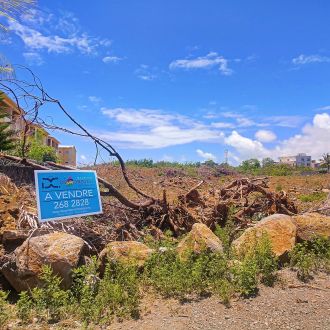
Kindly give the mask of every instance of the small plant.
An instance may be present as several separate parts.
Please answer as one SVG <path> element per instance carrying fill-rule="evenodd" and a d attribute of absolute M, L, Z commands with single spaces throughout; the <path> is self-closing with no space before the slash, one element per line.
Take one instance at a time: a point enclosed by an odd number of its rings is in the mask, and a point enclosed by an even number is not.
<path fill-rule="evenodd" d="M 281 184 L 277 184 L 275 188 L 276 192 L 279 192 L 283 190 L 283 188 Z"/>
<path fill-rule="evenodd" d="M 295 268 L 297 269 L 297 275 L 299 279 L 303 281 L 307 281 L 311 278 L 311 274 L 314 268 L 314 257 L 312 253 L 309 253 L 308 249 L 307 244 L 303 243 L 298 243 L 291 252 L 290 255 L 290 265 Z"/>
<path fill-rule="evenodd" d="M 330 243 L 329 239 L 321 237 L 316 237 L 309 241 L 305 241 L 296 245 L 290 254 L 290 264 L 292 268 L 297 269 L 297 275 L 300 280 L 304 281 L 308 281 L 312 276 L 312 272 L 319 270 L 330 271 Z"/>
<path fill-rule="evenodd" d="M 260 278 L 262 283 L 269 286 L 273 285 L 276 279 L 277 260 L 273 252 L 272 253 L 271 243 L 267 234 L 263 233 L 262 237 L 251 237 L 251 244 L 239 256 L 240 261 L 233 267 L 233 271 L 237 290 L 244 296 L 249 296 L 257 294 L 258 278 Z"/>
<path fill-rule="evenodd" d="M 4 328 L 7 322 L 10 318 L 11 314 L 11 309 L 9 303 L 7 302 L 8 292 L 3 292 L 5 291 L 0 290 L 0 328 Z"/>
<path fill-rule="evenodd" d="M 178 240 L 173 237 L 173 232 L 170 230 L 166 230 L 161 238 L 156 240 L 152 235 L 146 235 L 144 238 L 144 243 L 150 247 L 157 250 L 157 249 L 162 248 L 171 249 L 176 247 L 178 243 Z"/>
<path fill-rule="evenodd" d="M 230 300 L 232 296 L 234 293 L 234 287 L 230 280 L 226 279 L 220 279 L 216 281 L 215 281 L 213 285 L 213 292 L 217 294 L 220 298 L 221 299 L 223 304 L 228 307 L 230 306 Z"/>
<path fill-rule="evenodd" d="M 244 258 L 243 261 L 237 264 L 233 267 L 234 281 L 236 290 L 242 294 L 245 297 L 256 295 L 258 288 L 257 289 L 258 283 L 258 269 L 256 260 L 250 255 Z"/>
<path fill-rule="evenodd" d="M 99 281 L 97 269 L 98 269 L 98 263 L 96 257 L 92 257 L 91 262 L 86 265 L 76 268 L 73 272 L 73 284 L 71 290 L 72 300 L 78 304 L 77 308 L 73 312 L 87 324 L 91 322 L 93 318 L 93 312 L 95 307 L 94 300 L 99 288 Z"/>
<path fill-rule="evenodd" d="M 132 265 L 124 264 L 115 262 L 107 264 L 103 279 L 100 281 L 97 294 L 95 295 L 92 319 L 98 323 L 110 323 L 115 316 L 123 318 L 128 316 L 135 317 L 139 316 L 139 304 L 140 298 L 137 267 Z"/>
<path fill-rule="evenodd" d="M 314 193 L 307 194 L 303 194 L 298 197 L 302 202 L 320 202 L 326 199 L 327 195 L 327 193 L 323 192 L 312 192 Z"/>
<path fill-rule="evenodd" d="M 219 280 L 229 278 L 227 264 L 227 260 L 223 255 L 219 254 L 205 252 L 198 255 L 190 254 L 184 259 L 181 260 L 173 249 L 165 252 L 154 254 L 146 263 L 143 276 L 145 284 L 152 286 L 165 297 L 173 297 L 183 299 L 190 293 L 202 294 L 219 291 Z"/>
<path fill-rule="evenodd" d="M 24 293 L 20 293 L 20 298 L 17 305 L 18 309 L 18 314 L 22 317 L 23 321 L 28 321 L 27 316 L 36 316 L 39 320 L 48 322 L 51 321 L 57 321 L 65 315 L 65 310 L 69 305 L 69 292 L 60 288 L 61 280 L 58 276 L 54 275 L 50 266 L 43 266 L 40 278 L 44 285 L 40 288 L 35 288 L 31 290 L 31 295 Z"/>

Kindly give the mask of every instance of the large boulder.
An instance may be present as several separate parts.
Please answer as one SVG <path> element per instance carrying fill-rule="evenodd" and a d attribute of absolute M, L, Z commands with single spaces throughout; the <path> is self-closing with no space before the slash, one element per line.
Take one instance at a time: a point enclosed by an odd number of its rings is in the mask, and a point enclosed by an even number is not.
<path fill-rule="evenodd" d="M 199 223 L 195 223 L 192 227 L 192 229 L 180 242 L 177 247 L 177 251 L 180 258 L 183 258 L 192 252 L 198 254 L 204 251 L 210 251 L 216 253 L 222 253 L 223 249 L 222 244 L 220 240 L 205 224 Z"/>
<path fill-rule="evenodd" d="M 290 216 L 285 215 L 281 214 L 275 214 L 265 218 L 260 221 L 253 227 L 248 229 L 237 239 L 233 242 L 233 246 L 236 251 L 240 254 L 242 254 L 255 244 L 256 240 L 260 239 L 262 235 L 266 234 L 271 242 L 272 250 L 277 257 L 284 257 L 288 252 L 292 250 L 295 244 L 296 240 L 296 226 L 292 220 Z"/>
<path fill-rule="evenodd" d="M 14 251 L 10 259 L 2 266 L 1 271 L 6 278 L 15 289 L 18 292 L 42 285 L 40 278 L 43 264 L 51 266 L 53 273 L 61 277 L 63 288 L 69 288 L 71 284 L 71 273 L 73 268 L 77 267 L 84 247 L 84 241 L 79 237 L 61 232 L 56 232 L 28 239 L 19 247 Z"/>
<path fill-rule="evenodd" d="M 296 224 L 297 228 L 297 238 L 301 240 L 310 240 L 316 236 L 322 236 L 330 239 L 330 217 L 328 216 L 322 215 L 318 213 L 304 213 L 306 214 L 294 216 L 293 218 Z"/>
<path fill-rule="evenodd" d="M 144 244 L 140 242 L 134 241 L 115 241 L 108 243 L 106 247 L 102 250 L 99 257 L 101 273 L 102 274 L 108 261 L 117 261 L 125 263 L 134 264 L 139 266 L 143 266 L 143 265 L 153 252 L 154 250 L 150 248 Z"/>

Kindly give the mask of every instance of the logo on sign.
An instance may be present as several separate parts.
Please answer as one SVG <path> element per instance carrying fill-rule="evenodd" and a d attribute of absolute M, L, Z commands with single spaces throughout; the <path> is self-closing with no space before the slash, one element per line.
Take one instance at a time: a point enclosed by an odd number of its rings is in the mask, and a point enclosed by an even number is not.
<path fill-rule="evenodd" d="M 67 186 L 70 186 L 74 184 L 74 181 L 72 177 L 68 177 L 68 178 L 65 183 Z"/>
<path fill-rule="evenodd" d="M 55 188 L 59 188 L 60 186 L 54 184 L 55 182 L 53 181 L 58 180 L 58 177 L 51 177 L 49 178 L 45 177 L 47 178 L 42 178 L 42 188 L 45 189 Z"/>

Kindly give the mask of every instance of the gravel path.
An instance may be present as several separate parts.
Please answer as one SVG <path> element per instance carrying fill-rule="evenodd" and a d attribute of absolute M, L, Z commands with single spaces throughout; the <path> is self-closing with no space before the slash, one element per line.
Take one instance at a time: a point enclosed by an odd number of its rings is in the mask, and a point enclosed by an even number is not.
<path fill-rule="evenodd" d="M 145 302 L 140 320 L 130 320 L 113 324 L 109 329 L 139 329 L 143 330 L 156 329 L 168 329 L 172 330 L 181 329 L 272 329 L 330 329 L 330 276 L 323 274 L 319 275 L 311 282 L 307 284 L 298 281 L 292 273 L 286 270 L 281 272 L 281 283 L 272 288 L 262 287 L 257 297 L 249 299 L 233 301 L 231 308 L 227 308 L 215 297 L 208 298 L 198 301 L 181 304 L 175 300 L 166 300 L 149 297 Z"/>

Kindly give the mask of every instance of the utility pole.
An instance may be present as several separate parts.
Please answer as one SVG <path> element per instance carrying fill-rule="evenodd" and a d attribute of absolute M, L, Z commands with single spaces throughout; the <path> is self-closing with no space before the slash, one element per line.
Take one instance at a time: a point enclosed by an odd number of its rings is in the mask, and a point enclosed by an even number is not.
<path fill-rule="evenodd" d="M 225 149 L 224 153 L 225 157 L 225 164 L 228 165 L 228 149 Z"/>

